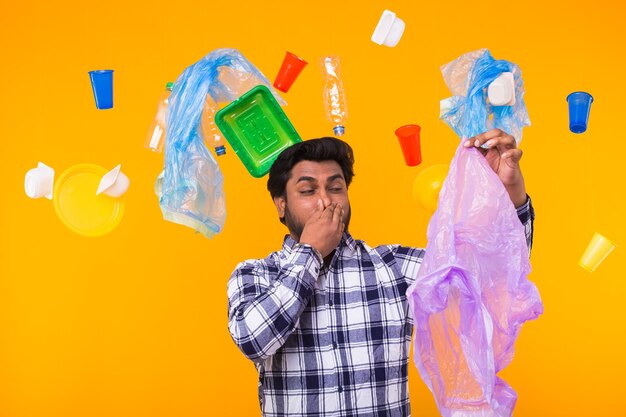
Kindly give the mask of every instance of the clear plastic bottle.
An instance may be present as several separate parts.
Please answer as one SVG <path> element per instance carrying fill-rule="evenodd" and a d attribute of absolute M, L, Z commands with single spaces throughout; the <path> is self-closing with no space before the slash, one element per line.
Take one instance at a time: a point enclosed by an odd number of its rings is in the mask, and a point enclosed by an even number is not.
<path fill-rule="evenodd" d="M 168 101 L 174 84 L 171 82 L 166 83 L 166 89 L 160 97 L 156 115 L 149 129 L 145 143 L 145 147 L 155 152 L 161 153 L 165 143 Z"/>
<path fill-rule="evenodd" d="M 333 130 L 336 136 L 342 136 L 345 132 L 345 122 L 348 115 L 344 88 L 340 76 L 340 62 L 339 57 L 333 56 L 327 56 L 322 59 L 321 64 L 324 81 L 323 95 L 326 112 L 328 118 L 333 125 Z"/>
<path fill-rule="evenodd" d="M 226 153 L 225 142 L 220 130 L 215 123 L 215 114 L 219 109 L 217 104 L 213 99 L 210 94 L 207 94 L 201 118 L 201 130 L 204 141 L 207 147 L 213 147 L 218 156 L 224 155 Z"/>

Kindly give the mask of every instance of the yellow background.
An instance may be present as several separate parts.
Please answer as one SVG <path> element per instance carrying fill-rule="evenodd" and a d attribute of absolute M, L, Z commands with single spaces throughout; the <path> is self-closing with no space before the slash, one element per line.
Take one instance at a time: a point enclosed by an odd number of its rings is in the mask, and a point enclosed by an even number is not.
<path fill-rule="evenodd" d="M 352 234 L 372 245 L 395 242 L 423 247 L 429 214 L 414 202 L 410 191 L 416 174 L 426 166 L 450 161 L 458 139 L 438 117 L 439 100 L 449 96 L 438 67 L 468 51 L 488 47 L 495 58 L 513 61 L 522 68 L 532 126 L 524 130 L 522 167 L 537 213 L 532 279 L 538 285 L 545 304 L 545 315 L 523 327 L 513 363 L 501 374 L 519 394 L 515 416 L 624 416 L 625 333 L 624 228 L 624 59 L 626 5 L 616 0 L 498 2 L 340 1 L 124 1 L 5 1 L 0 8 L 0 142 L 0 417 L 147 416 L 258 416 L 256 370 L 236 348 L 227 331 L 226 282 L 237 262 L 263 256 L 280 247 L 285 229 L 278 221 L 263 179 L 252 179 L 231 149 L 218 161 L 224 174 L 228 216 L 224 231 L 210 241 L 190 229 L 163 221 L 152 185 L 162 166 L 162 156 L 142 148 L 163 84 L 218 47 L 236 47 L 272 81 L 287 49 L 310 62 L 287 95 L 286 112 L 303 139 L 333 134 L 322 105 L 319 59 L 327 53 L 341 56 L 350 114 L 345 138 L 355 148 L 356 176 L 350 190 L 353 211 Z M 63 227 L 48 199 L 31 200 L 24 194 L 24 174 L 41 160 L 61 172 L 75 164 L 89 162 L 111 169 L 120 162 L 131 181 L 124 219 L 114 232 L 102 238 L 84 238 Z M 595 95 L 588 132 L 577 136 L 568 131 L 566 95 L 580 89 Z M 408 122 L 422 125 L 423 165 L 413 168 L 405 167 L 393 130 Z M 369 41 L 382 10 L 391 9 L 406 22 L 406 31 L 397 48 L 388 48 Z M 618 247 L 592 275 L 577 266 L 577 261 L 596 230 L 615 241 Z M 102 112 L 95 109 L 87 70 L 114 68 L 114 109 Z M 414 416 L 437 416 L 433 399 L 411 364 L 409 385 Z"/>

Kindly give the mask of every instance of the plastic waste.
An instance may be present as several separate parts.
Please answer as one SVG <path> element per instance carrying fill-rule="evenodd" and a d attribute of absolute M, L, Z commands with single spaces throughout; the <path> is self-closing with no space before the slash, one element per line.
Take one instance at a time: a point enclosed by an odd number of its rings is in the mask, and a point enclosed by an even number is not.
<path fill-rule="evenodd" d="M 426 168 L 419 172 L 414 181 L 413 186 L 413 197 L 421 206 L 431 213 L 435 212 L 437 207 L 439 194 L 448 172 L 448 165 L 444 164 L 436 164 Z"/>
<path fill-rule="evenodd" d="M 116 198 L 120 197 L 128 190 L 130 182 L 128 177 L 121 171 L 121 164 L 118 164 L 115 168 L 105 174 L 101 180 L 96 191 L 96 195 L 99 195 L 103 193 L 108 196 Z"/>
<path fill-rule="evenodd" d="M 391 47 L 395 47 L 400 40 L 405 29 L 405 24 L 403 20 L 397 17 L 395 13 L 388 10 L 384 10 L 374 31 L 371 37 L 371 39 L 374 43 Z"/>
<path fill-rule="evenodd" d="M 213 84 L 210 89 L 210 93 L 216 103 L 229 103 L 237 99 L 257 85 L 267 85 L 275 98 L 283 107 L 288 103 L 271 87 L 267 78 L 248 61 L 242 55 L 240 59 L 234 59 L 227 62 L 215 63 L 220 66 L 217 69 L 218 73 L 217 80 L 219 82 Z"/>
<path fill-rule="evenodd" d="M 222 173 L 214 157 L 203 142 L 200 125 L 202 113 L 208 93 L 217 104 L 230 102 L 245 93 L 250 86 L 260 84 L 266 85 L 280 104 L 286 104 L 263 74 L 256 68 L 236 49 L 217 49 L 186 69 L 177 79 L 169 100 L 164 163 L 164 169 L 155 184 L 155 191 L 159 200 L 164 219 L 189 227 L 209 238 L 222 230 L 225 220 L 226 212 Z"/>
<path fill-rule="evenodd" d="M 610 240 L 596 231 L 593 236 L 579 261 L 579 265 L 584 269 L 590 273 L 593 273 L 597 268 L 615 248 L 615 244 Z"/>
<path fill-rule="evenodd" d="M 398 138 L 405 162 L 409 166 L 418 166 L 422 161 L 420 142 L 420 135 L 421 127 L 418 125 L 412 124 L 410 125 L 405 125 L 395 130 L 395 133 Z"/>
<path fill-rule="evenodd" d="M 308 63 L 303 59 L 292 53 L 287 51 L 273 85 L 277 89 L 285 93 L 287 93 L 301 72 Z"/>
<path fill-rule="evenodd" d="M 163 149 L 165 141 L 168 102 L 173 86 L 173 82 L 168 82 L 166 85 L 166 89 L 159 98 L 157 110 L 154 120 L 152 122 L 148 132 L 144 146 L 148 149 L 156 152 L 161 153 Z"/>
<path fill-rule="evenodd" d="M 297 142 L 301 142 L 301 138 L 280 106 L 266 86 L 259 85 L 222 109 L 215 116 L 215 121 L 235 152 L 251 175 L 257 178 L 264 176 L 269 170 L 280 153 Z"/>
<path fill-rule="evenodd" d="M 110 109 L 113 108 L 113 70 L 96 70 L 92 71 L 89 71 L 89 74 L 96 106 L 100 110 Z"/>
<path fill-rule="evenodd" d="M 524 126 L 529 126 L 530 122 L 523 97 L 525 92 L 520 70 L 518 66 L 507 61 L 494 59 L 486 49 L 482 49 L 470 52 L 441 67 L 444 79 L 453 96 L 440 102 L 440 117 L 461 137 L 469 138 L 493 128 L 498 128 L 513 136 L 518 144 L 522 138 L 522 130 Z M 504 72 L 511 72 L 514 78 L 515 86 L 515 103 L 511 106 L 492 106 L 488 100 L 488 86 Z"/>
<path fill-rule="evenodd" d="M 125 198 L 113 198 L 96 192 L 107 173 L 106 169 L 96 164 L 84 163 L 72 166 L 63 172 L 55 182 L 54 189 L 53 203 L 55 211 L 60 221 L 71 230 L 83 236 L 94 237 L 106 235 L 115 229 L 120 223 L 125 210 Z"/>
<path fill-rule="evenodd" d="M 439 205 L 429 224 L 426 254 L 415 282 L 407 291 L 409 303 L 415 321 L 414 360 L 422 378 L 434 394 L 439 409 L 443 417 L 511 416 L 516 400 L 516 392 L 497 375 L 513 358 L 515 340 L 524 322 L 535 318 L 544 311 L 537 288 L 526 278 L 530 271 L 529 255 L 523 226 L 503 185 L 477 149 L 465 149 L 460 145 L 457 151 L 439 197 Z"/>
<path fill-rule="evenodd" d="M 201 123 L 201 131 L 206 145 L 214 148 L 216 155 L 221 156 L 226 153 L 225 140 L 215 122 L 215 115 L 219 108 L 217 104 L 209 94 L 207 94 L 203 109 Z"/>
<path fill-rule="evenodd" d="M 488 85 L 488 95 L 489 103 L 494 106 L 511 106 L 515 104 L 515 83 L 513 74 L 510 72 L 504 72 Z"/>
<path fill-rule="evenodd" d="M 568 107 L 569 111 L 569 122 L 570 131 L 577 134 L 584 133 L 587 129 L 591 105 L 594 99 L 591 94 L 584 92 L 573 92 L 567 96 Z"/>
<path fill-rule="evenodd" d="M 511 417 L 517 397 L 516 392 L 497 375 L 513 358 L 515 341 L 524 322 L 538 317 L 544 310 L 537 288 L 527 277 L 531 269 L 524 227 L 503 184 L 480 152 L 474 148 L 465 148 L 461 140 L 439 195 L 438 207 L 428 225 L 426 254 L 414 282 L 406 293 L 415 324 L 414 361 L 421 377 L 433 393 L 441 415 L 445 417 Z M 510 111 L 496 115 L 501 125 L 509 128 L 521 138 L 521 129 L 529 122 L 521 94 L 521 73 L 516 66 L 505 61 L 494 61 L 485 49 L 465 55 L 442 68 L 446 82 L 455 96 L 448 121 L 461 137 L 471 137 L 487 129 L 486 87 L 503 71 L 512 71 L 516 78 L 516 104 L 512 107 L 501 107 Z"/>
<path fill-rule="evenodd" d="M 340 61 L 339 57 L 333 56 L 328 56 L 323 58 L 321 62 L 322 72 L 324 79 L 323 95 L 326 112 L 328 119 L 333 125 L 333 131 L 336 136 L 342 136 L 345 132 L 345 123 L 348 116 L 347 109 L 346 99 L 340 72 Z"/>
<path fill-rule="evenodd" d="M 55 170 L 54 169 L 41 162 L 39 162 L 37 167 L 29 170 L 25 176 L 25 191 L 28 197 L 35 199 L 44 197 L 51 201 L 53 194 Z"/>

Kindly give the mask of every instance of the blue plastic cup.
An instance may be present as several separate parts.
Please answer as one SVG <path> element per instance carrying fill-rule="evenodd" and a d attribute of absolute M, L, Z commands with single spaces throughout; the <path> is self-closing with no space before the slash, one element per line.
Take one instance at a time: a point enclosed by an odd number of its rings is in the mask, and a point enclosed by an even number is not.
<path fill-rule="evenodd" d="M 590 112 L 591 105 L 593 101 L 593 97 L 589 94 L 585 92 L 573 92 L 567 96 L 567 99 L 569 107 L 569 114 L 570 128 L 571 132 L 579 134 L 585 132 L 587 129 L 588 120 Z"/>
<path fill-rule="evenodd" d="M 90 78 L 91 82 L 96 105 L 97 108 L 101 110 L 105 109 L 109 109 L 113 107 L 113 70 L 96 70 L 94 71 L 89 71 Z"/>

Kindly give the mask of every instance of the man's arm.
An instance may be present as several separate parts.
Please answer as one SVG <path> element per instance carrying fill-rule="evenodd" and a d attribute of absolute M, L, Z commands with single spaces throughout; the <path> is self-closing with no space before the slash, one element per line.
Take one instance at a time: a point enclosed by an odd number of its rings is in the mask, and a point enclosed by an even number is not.
<path fill-rule="evenodd" d="M 246 357 L 254 361 L 263 360 L 272 355 L 282 346 L 293 331 L 301 314 L 311 298 L 322 261 L 310 245 L 301 245 L 293 250 L 286 265 L 282 269 L 278 266 L 272 266 L 260 261 L 255 262 L 247 261 L 237 266 L 228 283 L 229 313 L 229 331 L 234 341 Z"/>
<path fill-rule="evenodd" d="M 475 147 L 485 156 L 486 160 L 502 182 L 517 211 L 518 216 L 525 227 L 526 238 L 529 252 L 532 246 L 533 234 L 534 209 L 526 192 L 524 180 L 519 163 L 523 153 L 521 149 L 517 148 L 517 144 L 514 137 L 499 129 L 492 129 L 467 140 L 464 144 L 465 147 Z"/>

